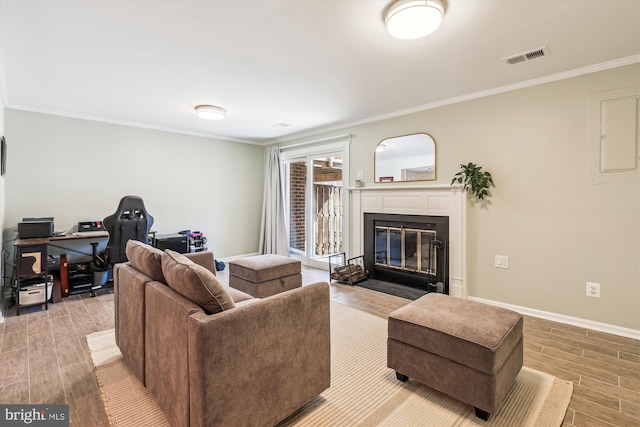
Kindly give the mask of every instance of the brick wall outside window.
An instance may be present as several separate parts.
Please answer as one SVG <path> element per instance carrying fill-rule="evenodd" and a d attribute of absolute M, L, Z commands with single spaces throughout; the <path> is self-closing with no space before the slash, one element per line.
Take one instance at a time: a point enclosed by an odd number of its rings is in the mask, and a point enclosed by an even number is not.
<path fill-rule="evenodd" d="M 290 180 L 289 184 L 290 194 L 289 225 L 290 233 L 290 247 L 304 252 L 306 247 L 306 232 L 305 209 L 306 203 L 305 198 L 305 194 L 307 175 L 307 167 L 305 162 L 290 163 Z"/>

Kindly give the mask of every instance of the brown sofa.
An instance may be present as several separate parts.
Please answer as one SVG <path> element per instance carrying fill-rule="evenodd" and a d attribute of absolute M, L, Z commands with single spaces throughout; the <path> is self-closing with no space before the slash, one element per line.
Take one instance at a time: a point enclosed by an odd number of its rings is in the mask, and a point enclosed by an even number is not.
<path fill-rule="evenodd" d="M 220 283 L 216 280 L 213 256 L 210 252 L 182 255 L 169 251 L 162 252 L 143 243 L 130 241 L 127 246 L 128 262 L 114 267 L 115 321 L 116 342 L 132 372 L 147 388 L 165 414 L 172 426 L 267 426 L 277 424 L 330 386 L 330 342 L 329 287 L 327 283 L 316 283 L 259 300 Z"/>

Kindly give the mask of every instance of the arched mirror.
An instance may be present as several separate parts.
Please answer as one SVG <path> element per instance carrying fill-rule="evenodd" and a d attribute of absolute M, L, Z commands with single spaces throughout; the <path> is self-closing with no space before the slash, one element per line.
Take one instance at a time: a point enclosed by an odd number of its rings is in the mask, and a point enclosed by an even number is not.
<path fill-rule="evenodd" d="M 375 182 L 396 182 L 436 180 L 435 159 L 435 142 L 430 135 L 423 133 L 414 134 L 389 138 L 381 141 L 376 148 L 374 164 Z"/>

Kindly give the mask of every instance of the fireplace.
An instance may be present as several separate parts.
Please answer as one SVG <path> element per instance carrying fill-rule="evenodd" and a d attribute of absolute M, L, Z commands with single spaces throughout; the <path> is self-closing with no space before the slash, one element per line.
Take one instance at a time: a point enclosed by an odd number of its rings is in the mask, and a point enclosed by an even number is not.
<path fill-rule="evenodd" d="M 345 223 L 346 235 L 353 234 L 348 241 L 347 252 L 359 255 L 364 254 L 364 215 L 370 213 L 387 214 L 431 216 L 448 218 L 448 235 L 447 242 L 448 256 L 446 269 L 447 275 L 448 294 L 455 297 L 467 298 L 467 196 L 461 187 L 452 187 L 448 185 L 429 184 L 421 186 L 386 186 L 364 187 L 348 189 L 351 195 L 351 203 L 347 208 L 351 209 L 350 217 L 353 221 Z"/>
<path fill-rule="evenodd" d="M 363 218 L 364 244 L 364 263 L 372 278 L 415 288 L 429 292 L 449 293 L 448 245 L 449 235 L 449 217 L 443 216 L 390 214 L 378 213 L 365 213 Z"/>

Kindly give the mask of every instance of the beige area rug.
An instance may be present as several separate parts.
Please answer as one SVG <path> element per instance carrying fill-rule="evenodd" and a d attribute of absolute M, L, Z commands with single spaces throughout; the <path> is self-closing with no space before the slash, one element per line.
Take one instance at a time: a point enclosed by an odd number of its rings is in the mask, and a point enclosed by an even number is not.
<path fill-rule="evenodd" d="M 486 422 L 475 417 L 474 408 L 411 380 L 403 383 L 396 379 L 394 371 L 386 367 L 386 349 L 387 321 L 338 303 L 331 302 L 332 372 L 331 387 L 281 424 L 285 426 L 487 426 L 503 427 L 532 426 L 548 427 L 561 425 L 572 393 L 572 383 L 529 368 L 522 369 L 500 410 Z M 142 385 L 132 375 L 122 361 L 111 330 L 89 335 L 87 338 L 94 362 L 96 375 L 105 404 L 106 411 L 113 426 L 161 426 L 168 425 L 161 411 Z"/>
<path fill-rule="evenodd" d="M 170 427 L 162 411 L 139 380 L 133 375 L 124 362 L 115 341 L 115 330 L 111 329 L 87 335 L 87 341 L 95 368 L 94 370 L 111 426 L 134 427 L 152 426 L 157 427 Z"/>

